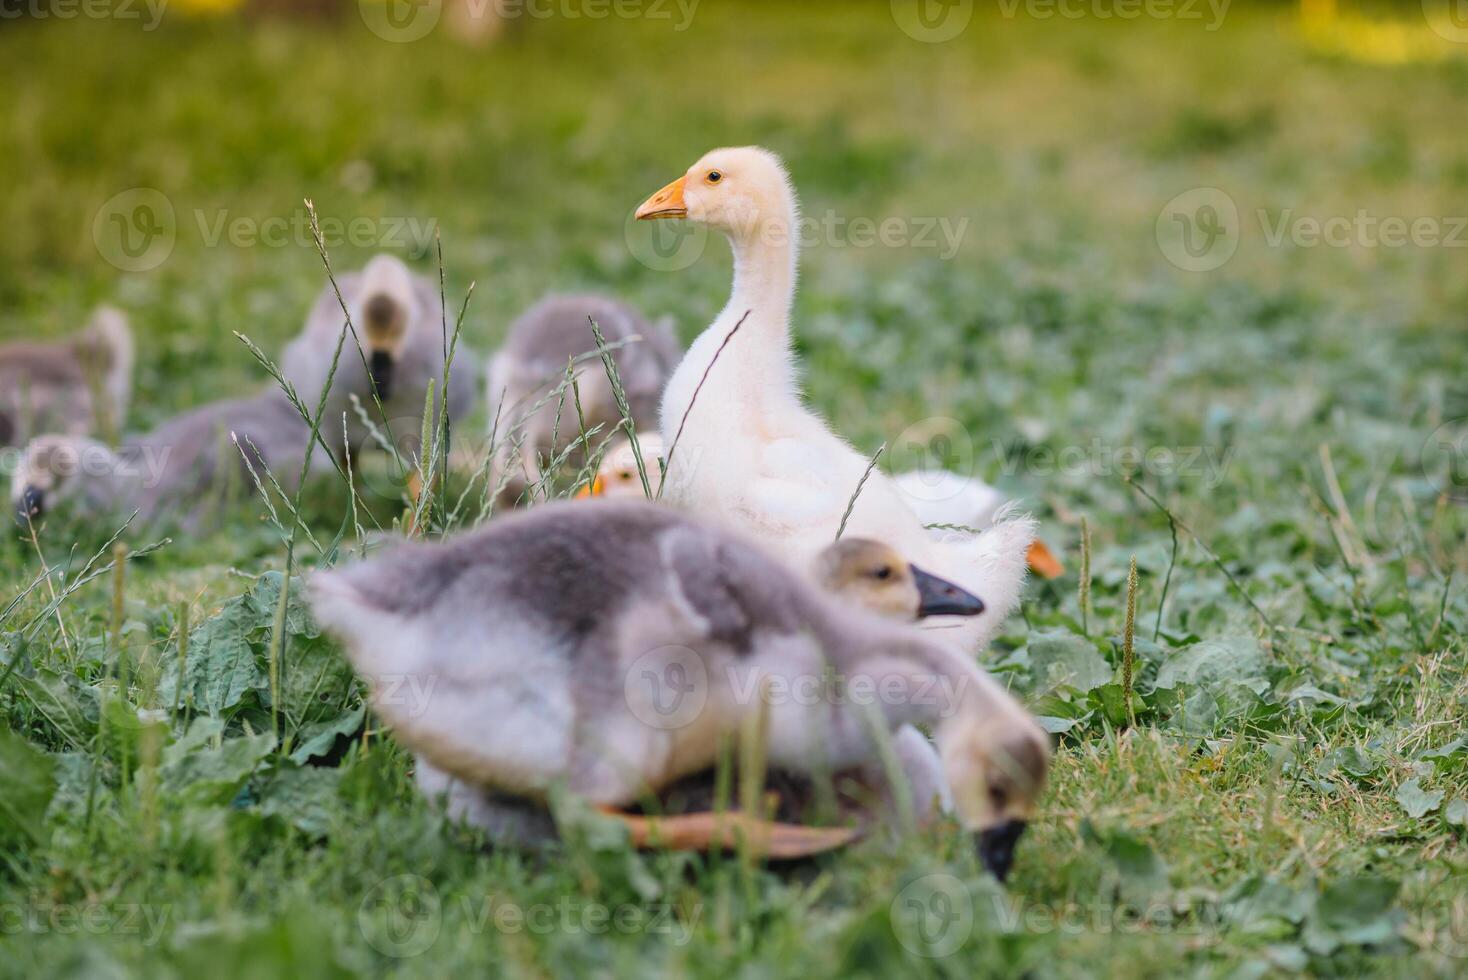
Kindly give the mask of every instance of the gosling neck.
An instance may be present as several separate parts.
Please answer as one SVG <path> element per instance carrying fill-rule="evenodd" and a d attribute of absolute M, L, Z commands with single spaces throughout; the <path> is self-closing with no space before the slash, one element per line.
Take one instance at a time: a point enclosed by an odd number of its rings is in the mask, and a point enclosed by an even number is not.
<path fill-rule="evenodd" d="M 734 256 L 733 288 L 726 315 L 735 321 L 749 313 L 744 329 L 788 344 L 790 316 L 793 304 L 797 270 L 798 245 L 795 235 L 794 209 L 792 205 L 774 217 L 763 216 L 748 225 L 728 232 Z"/>

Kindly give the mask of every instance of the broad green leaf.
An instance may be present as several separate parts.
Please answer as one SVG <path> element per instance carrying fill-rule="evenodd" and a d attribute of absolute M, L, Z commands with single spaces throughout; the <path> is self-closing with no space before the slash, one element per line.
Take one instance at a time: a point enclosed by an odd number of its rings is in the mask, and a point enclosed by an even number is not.
<path fill-rule="evenodd" d="M 81 700 L 83 696 L 76 690 L 74 678 L 61 676 L 49 670 L 42 669 L 33 676 L 14 677 L 12 681 L 22 691 L 34 710 L 50 724 L 72 750 L 83 749 L 96 729 L 95 716 L 95 692 L 89 692 L 93 709 L 91 718 Z"/>
<path fill-rule="evenodd" d="M 1270 938 L 1291 938 L 1315 906 L 1316 894 L 1313 888 L 1299 889 L 1266 876 L 1252 876 L 1237 884 L 1222 898 L 1221 909 L 1224 920 L 1232 926 L 1248 934 Z"/>
<path fill-rule="evenodd" d="M 1360 877 L 1331 882 L 1321 893 L 1304 931 L 1304 939 L 1308 948 L 1320 955 L 1328 955 L 1343 946 L 1357 946 L 1383 943 L 1395 937 L 1402 918 L 1394 906 L 1400 887 L 1397 881 L 1375 877 Z"/>
<path fill-rule="evenodd" d="M 1305 683 L 1292 688 L 1288 693 L 1281 695 L 1281 701 L 1286 704 L 1291 705 L 1303 702 L 1310 704 L 1341 705 L 1347 703 L 1346 699 L 1339 696 L 1325 691 L 1313 684 Z"/>
<path fill-rule="evenodd" d="M 1092 716 L 1094 712 L 1087 712 L 1075 718 L 1068 718 L 1051 715 L 1037 715 L 1036 720 L 1045 731 L 1051 734 L 1064 734 L 1078 727 L 1084 726 Z"/>
<path fill-rule="evenodd" d="M 1241 685 L 1256 694 L 1263 694 L 1269 687 L 1264 656 L 1254 638 L 1238 637 L 1229 639 L 1204 641 L 1179 650 L 1166 660 L 1159 670 L 1155 684 L 1156 688 L 1171 689 L 1184 685 L 1192 689 L 1207 688 L 1229 682 Z"/>
<path fill-rule="evenodd" d="M 1356 779 L 1367 777 L 1376 773 L 1381 769 L 1382 761 L 1356 746 L 1344 746 L 1332 750 L 1323 757 L 1317 767 L 1317 772 L 1324 777 L 1338 772 L 1342 772 Z"/>
<path fill-rule="evenodd" d="M 229 600 L 218 613 L 191 630 L 182 692 L 176 697 L 177 669 L 165 669 L 160 685 L 160 697 L 165 704 L 175 700 L 192 706 L 193 710 L 211 715 L 229 715 L 251 691 L 268 687 L 268 676 L 250 641 L 250 636 L 261 628 L 260 614 L 246 595 Z"/>
<path fill-rule="evenodd" d="M 282 671 L 282 697 L 285 714 L 290 722 L 313 730 L 310 735 L 297 734 L 297 738 L 314 737 L 316 724 L 337 723 L 347 711 L 347 705 L 358 699 L 356 676 L 349 663 L 334 644 L 325 638 L 301 635 L 290 638 Z M 261 691 L 262 704 L 270 704 L 269 690 Z"/>
<path fill-rule="evenodd" d="M 1439 771 L 1450 769 L 1458 762 L 1468 744 L 1468 739 L 1460 737 L 1452 740 L 1441 746 L 1424 751 L 1418 755 L 1418 759 L 1433 762 Z"/>
<path fill-rule="evenodd" d="M 129 767 L 138 765 L 147 754 L 156 762 L 161 748 L 169 737 L 166 712 L 155 709 L 138 708 L 112 690 L 102 695 L 103 713 L 106 720 L 104 738 L 108 755 L 119 762 L 125 762 Z"/>
<path fill-rule="evenodd" d="M 1129 722 L 1125 701 L 1125 690 L 1120 683 L 1107 683 L 1090 691 L 1088 702 L 1092 707 L 1099 709 L 1110 724 L 1117 729 L 1124 726 Z M 1134 691 L 1133 702 L 1133 711 L 1140 715 L 1144 707 L 1139 696 Z"/>
<path fill-rule="evenodd" d="M 1094 711 L 1083 705 L 1054 694 L 1050 694 L 1039 698 L 1031 706 L 1041 725 L 1052 734 L 1060 734 L 1086 724 L 1094 715 Z"/>
<path fill-rule="evenodd" d="M 56 762 L 50 755 L 32 745 L 23 737 L 0 727 L 0 838 L 11 840 L 22 835 L 38 843 L 43 842 L 49 834 L 43 818 L 56 790 Z"/>
<path fill-rule="evenodd" d="M 1113 669 L 1090 640 L 1072 633 L 1060 631 L 1050 631 L 1036 634 L 1029 640 L 1028 653 L 1036 690 L 1045 691 L 1067 686 L 1083 693 L 1111 681 Z"/>
<path fill-rule="evenodd" d="M 331 828 L 334 805 L 337 801 L 341 775 L 341 769 L 288 766 L 274 770 L 259 788 L 259 809 L 262 815 L 278 817 L 305 833 L 315 837 L 325 837 Z"/>
<path fill-rule="evenodd" d="M 275 616 L 284 577 L 279 571 L 262 574 L 250 590 L 225 602 L 218 612 L 191 631 L 180 702 L 191 704 L 194 710 L 231 719 L 244 709 L 270 705 L 269 655 L 273 637 Z M 281 669 L 282 695 L 281 715 L 289 725 L 308 725 L 338 718 L 354 695 L 354 675 L 333 644 L 322 636 L 309 613 L 301 583 L 293 582 L 286 610 L 286 638 Z M 172 662 L 164 669 L 159 688 L 160 703 L 172 704 L 178 684 L 178 668 Z"/>
<path fill-rule="evenodd" d="M 1468 826 L 1468 801 L 1463 798 L 1454 798 L 1447 806 L 1444 811 L 1445 820 L 1450 824 L 1460 826 Z"/>
<path fill-rule="evenodd" d="M 313 758 L 326 754 L 331 751 L 340 736 L 351 735 L 359 731 L 365 718 L 365 706 L 361 705 L 335 719 L 306 726 L 296 736 L 300 741 L 290 754 L 292 760 L 303 765 Z"/>
<path fill-rule="evenodd" d="M 223 720 L 215 717 L 203 716 L 194 718 L 185 733 L 164 750 L 162 760 L 164 767 L 177 763 L 190 753 L 212 741 L 221 740 L 225 727 Z"/>
<path fill-rule="evenodd" d="M 165 761 L 160 770 L 163 786 L 166 792 L 186 793 L 192 796 L 222 803 L 232 798 L 258 765 L 275 748 L 275 738 L 269 732 L 247 737 L 228 738 L 216 749 L 211 742 L 183 753 L 173 752 L 165 753 Z"/>
<path fill-rule="evenodd" d="M 1409 817 L 1418 819 L 1437 809 L 1446 795 L 1440 791 L 1427 791 L 1422 788 L 1418 779 L 1414 777 L 1403 782 L 1398 789 L 1396 795 L 1397 800 Z"/>

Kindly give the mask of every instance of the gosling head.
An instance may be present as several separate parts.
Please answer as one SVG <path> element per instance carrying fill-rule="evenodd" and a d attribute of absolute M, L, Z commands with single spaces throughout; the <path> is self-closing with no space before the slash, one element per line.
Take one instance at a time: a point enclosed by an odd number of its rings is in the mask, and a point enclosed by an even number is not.
<path fill-rule="evenodd" d="M 983 613 L 985 606 L 982 600 L 952 583 L 915 567 L 887 545 L 869 539 L 845 538 L 824 549 L 816 559 L 816 578 L 827 591 L 849 598 L 875 612 L 895 618 L 912 621 L 929 616 L 971 616 Z"/>
<path fill-rule="evenodd" d="M 121 311 L 109 306 L 102 306 L 95 311 L 86 329 L 75 337 L 73 347 L 89 378 L 95 378 L 112 397 L 125 403 L 130 386 L 134 355 L 134 342 L 128 319 Z M 114 419 L 115 423 L 121 424 L 121 419 Z"/>
<path fill-rule="evenodd" d="M 414 297 L 412 274 L 405 264 L 393 256 L 380 255 L 373 258 L 363 271 L 361 278 L 361 301 L 353 320 L 358 323 L 372 383 L 379 400 L 384 402 L 392 398 L 396 368 L 408 341 Z"/>
<path fill-rule="evenodd" d="M 981 863 L 1002 883 L 1013 866 L 1017 844 L 1034 813 L 1045 782 L 1051 753 L 1048 736 L 1032 718 L 1015 704 L 1015 710 L 967 714 L 954 719 L 938 731 L 938 744 L 957 815 L 963 827 L 976 835 L 975 844 Z"/>
<path fill-rule="evenodd" d="M 623 441 L 606 454 L 591 484 L 582 490 L 579 496 L 644 499 L 645 495 L 635 456 L 630 442 Z M 654 498 L 658 495 L 662 480 L 661 460 L 664 456 L 664 447 L 661 438 L 654 434 L 639 435 L 638 442 L 648 483 Z"/>
<path fill-rule="evenodd" d="M 706 154 L 682 176 L 653 195 L 635 213 L 639 220 L 682 218 L 707 225 L 736 239 L 761 234 L 778 221 L 780 228 L 793 215 L 796 207 L 794 192 L 788 174 L 779 158 L 772 153 L 759 147 L 718 148 Z"/>
<path fill-rule="evenodd" d="M 48 514 L 63 506 L 77 506 L 87 509 L 99 509 L 110 497 L 111 478 L 122 470 L 120 459 L 107 447 L 93 439 L 61 435 L 40 436 L 27 445 L 11 477 L 10 500 L 16 521 L 23 526 L 33 523 L 38 524 Z"/>

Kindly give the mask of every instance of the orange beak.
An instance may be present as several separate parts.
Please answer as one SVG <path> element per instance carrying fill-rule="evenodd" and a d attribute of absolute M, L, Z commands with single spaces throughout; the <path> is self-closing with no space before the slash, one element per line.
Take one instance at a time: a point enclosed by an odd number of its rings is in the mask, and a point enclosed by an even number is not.
<path fill-rule="evenodd" d="M 684 195 L 687 178 L 686 174 L 664 187 L 642 204 L 637 210 L 635 216 L 637 220 L 647 220 L 669 218 L 683 218 L 688 216 Z"/>
<path fill-rule="evenodd" d="M 1027 561 L 1030 569 L 1045 579 L 1055 579 L 1064 574 L 1064 567 L 1058 558 L 1043 542 L 1036 540 L 1031 545 L 1027 554 Z"/>
<path fill-rule="evenodd" d="M 750 856 L 781 860 L 806 858 L 844 846 L 860 836 L 855 829 L 835 827 L 811 827 L 780 823 L 752 817 L 738 811 L 715 813 L 708 812 L 664 817 L 650 817 L 630 815 L 609 807 L 601 807 L 599 812 L 627 827 L 631 844 L 640 849 L 660 849 L 709 853 L 746 847 Z"/>
<path fill-rule="evenodd" d="M 604 489 L 604 483 L 601 477 L 597 475 L 590 484 L 582 487 L 576 494 L 576 498 L 597 497 L 603 495 Z"/>

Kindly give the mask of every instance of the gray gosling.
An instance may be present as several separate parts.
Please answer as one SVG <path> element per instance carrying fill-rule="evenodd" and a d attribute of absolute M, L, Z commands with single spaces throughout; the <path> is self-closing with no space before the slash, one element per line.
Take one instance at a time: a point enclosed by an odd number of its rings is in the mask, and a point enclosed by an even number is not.
<path fill-rule="evenodd" d="M 342 275 L 337 279 L 361 348 L 359 354 L 334 290 L 329 283 L 320 293 L 299 336 L 286 347 L 281 364 L 282 373 L 314 411 L 328 377 L 339 339 L 346 334 L 320 432 L 337 453 L 359 451 L 374 440 L 352 401 L 354 395 L 370 423 L 406 457 L 417 452 L 429 382 L 434 382 L 435 402 L 441 401 L 444 383 L 446 334 L 450 344 L 455 326 L 454 317 L 445 318 L 437 284 L 424 277 L 414 275 L 400 259 L 384 254 L 375 256 L 361 272 Z M 447 404 L 452 425 L 473 411 L 480 368 L 478 358 L 461 341 L 454 353 Z"/>
<path fill-rule="evenodd" d="M 622 808 L 677 779 L 714 766 L 720 741 L 768 703 L 768 764 L 804 776 L 855 768 L 876 759 L 873 719 L 892 732 L 916 723 L 932 726 L 958 822 L 977 835 L 980 856 L 997 877 L 1008 873 L 1017 840 L 1032 813 L 1049 765 L 1049 738 L 1022 706 L 969 658 L 925 632 L 832 597 L 746 541 L 666 508 L 626 500 L 552 504 L 503 519 L 445 544 L 407 544 L 370 560 L 313 576 L 308 591 L 317 619 L 340 641 L 399 739 L 436 769 L 470 785 L 540 801 L 558 783 L 598 805 Z"/>
<path fill-rule="evenodd" d="M 882 543 L 864 539 L 846 539 L 829 547 L 818 557 L 815 579 L 824 590 L 888 617 L 913 622 L 927 615 L 976 615 L 984 609 L 982 601 L 954 585 L 916 569 Z M 415 774 L 421 791 L 431 799 L 446 797 L 451 816 L 487 831 L 491 839 L 523 846 L 541 843 L 554 837 L 554 828 L 543 808 L 459 782 L 419 756 Z M 895 818 L 902 812 L 893 777 L 906 781 L 912 811 L 920 826 L 929 824 L 935 817 L 952 812 L 952 799 L 944 780 L 941 761 L 932 743 L 910 724 L 893 734 L 892 745 L 899 771 L 891 774 L 879 761 L 865 764 L 857 774 L 863 783 L 876 791 L 882 813 Z"/>
<path fill-rule="evenodd" d="M 221 401 L 190 411 L 115 449 L 84 436 L 44 435 L 28 443 L 11 478 L 10 499 L 17 522 L 24 526 L 58 512 L 86 519 L 137 514 L 144 526 L 169 518 L 186 528 L 196 528 L 209 505 L 221 499 L 218 491 L 228 491 L 239 498 L 257 493 L 245 459 L 264 483 L 267 468 L 284 489 L 293 489 L 310 440 L 310 429 L 282 392 L 272 389 L 252 398 Z M 312 473 L 331 468 L 317 445 L 312 450 Z"/>
<path fill-rule="evenodd" d="M 569 448 L 579 436 L 583 417 L 587 430 L 601 424 L 600 438 L 605 439 L 622 420 L 589 323 L 594 318 L 609 346 L 624 342 L 611 355 L 627 397 L 629 412 L 640 432 L 656 432 L 662 389 L 683 354 L 668 317 L 653 323 L 629 305 L 609 297 L 593 295 L 547 296 L 511 323 L 504 345 L 490 362 L 487 374 L 489 416 L 496 433 L 493 471 L 498 479 L 512 468 L 503 495 L 510 501 L 541 480 L 541 464 Z M 574 358 L 580 358 L 574 370 L 577 381 L 577 395 L 548 397 Z"/>
<path fill-rule="evenodd" d="M 49 344 L 22 342 L 0 345 L 0 447 L 23 445 L 38 434 L 50 432 L 81 436 L 100 431 L 116 431 L 123 426 L 129 402 L 135 348 L 126 316 L 114 308 L 103 306 L 95 311 L 87 327 L 64 342 Z"/>

